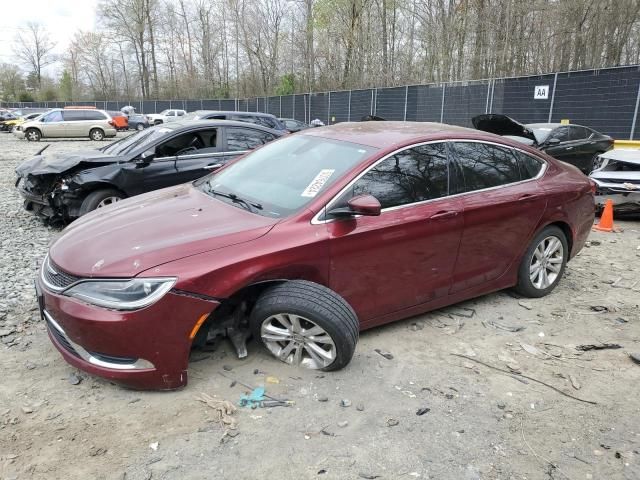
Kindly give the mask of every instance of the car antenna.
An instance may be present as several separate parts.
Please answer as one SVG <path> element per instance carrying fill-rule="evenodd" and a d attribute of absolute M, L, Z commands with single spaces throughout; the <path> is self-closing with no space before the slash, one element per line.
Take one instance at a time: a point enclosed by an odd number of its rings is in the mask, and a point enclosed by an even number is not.
<path fill-rule="evenodd" d="M 50 145 L 51 144 L 48 144 L 45 146 L 34 155 L 36 156 L 42 154 L 43 151 L 47 149 Z"/>

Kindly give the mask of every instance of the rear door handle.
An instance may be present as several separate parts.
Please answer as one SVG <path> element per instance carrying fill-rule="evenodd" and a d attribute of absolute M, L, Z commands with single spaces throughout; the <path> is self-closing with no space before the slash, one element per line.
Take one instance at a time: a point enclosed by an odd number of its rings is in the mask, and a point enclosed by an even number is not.
<path fill-rule="evenodd" d="M 541 197 L 540 195 L 530 194 L 522 194 L 518 199 L 518 201 L 523 202 L 534 201 L 540 198 Z"/>
<path fill-rule="evenodd" d="M 439 211 L 427 218 L 436 220 L 452 218 L 458 215 L 459 211 Z"/>
<path fill-rule="evenodd" d="M 204 167 L 205 169 L 214 170 L 219 168 L 223 166 L 224 165 L 219 163 L 217 164 L 208 165 Z"/>

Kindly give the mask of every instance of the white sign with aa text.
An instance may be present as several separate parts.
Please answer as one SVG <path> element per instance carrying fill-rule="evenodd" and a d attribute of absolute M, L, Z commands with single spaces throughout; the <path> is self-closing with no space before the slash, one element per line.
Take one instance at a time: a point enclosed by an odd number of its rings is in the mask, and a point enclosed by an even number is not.
<path fill-rule="evenodd" d="M 535 86 L 534 95 L 534 99 L 548 99 L 549 89 L 549 85 L 538 85 L 540 86 Z"/>

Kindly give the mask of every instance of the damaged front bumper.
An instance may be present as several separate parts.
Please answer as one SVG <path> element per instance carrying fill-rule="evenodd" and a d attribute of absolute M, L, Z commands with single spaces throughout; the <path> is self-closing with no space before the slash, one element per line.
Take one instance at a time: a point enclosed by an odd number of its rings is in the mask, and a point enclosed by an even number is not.
<path fill-rule="evenodd" d="M 622 183 L 612 183 L 594 179 L 592 178 L 596 184 L 596 188 L 595 203 L 600 207 L 604 206 L 607 200 L 611 200 L 617 211 L 640 211 L 640 181 L 637 183 L 626 182 Z"/>
<path fill-rule="evenodd" d="M 24 207 L 27 211 L 31 211 L 44 220 L 49 222 L 54 221 L 67 222 L 78 216 L 81 201 L 80 197 L 70 190 L 66 189 L 64 185 L 58 185 L 43 188 L 36 183 L 33 179 L 18 177 L 15 184 L 20 194 L 24 200 Z"/>

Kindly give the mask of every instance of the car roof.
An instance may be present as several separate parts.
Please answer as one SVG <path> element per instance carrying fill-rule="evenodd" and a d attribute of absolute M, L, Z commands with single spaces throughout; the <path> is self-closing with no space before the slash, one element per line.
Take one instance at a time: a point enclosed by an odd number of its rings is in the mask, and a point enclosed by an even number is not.
<path fill-rule="evenodd" d="M 213 119 L 205 119 L 203 120 L 182 120 L 158 125 L 158 127 L 173 130 L 178 130 L 183 129 L 187 130 L 194 127 L 228 126 L 255 129 L 271 133 L 279 136 L 284 135 L 282 131 L 273 129 L 250 123 L 237 121 Z"/>
<path fill-rule="evenodd" d="M 230 114 L 250 116 L 258 116 L 271 117 L 275 117 L 275 115 L 267 113 L 261 112 L 236 111 L 213 110 L 197 110 L 192 113 L 205 114 Z"/>
<path fill-rule="evenodd" d="M 473 129 L 440 123 L 426 122 L 378 121 L 371 121 L 367 122 L 345 122 L 323 127 L 309 128 L 295 134 L 296 135 L 312 135 L 337 140 L 345 141 L 377 148 L 384 148 L 399 144 L 407 144 L 413 141 L 429 140 L 429 137 L 436 138 L 445 138 L 449 136 L 453 137 L 462 135 L 466 138 L 473 138 L 504 142 L 504 138 L 499 136 Z"/>

